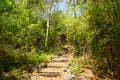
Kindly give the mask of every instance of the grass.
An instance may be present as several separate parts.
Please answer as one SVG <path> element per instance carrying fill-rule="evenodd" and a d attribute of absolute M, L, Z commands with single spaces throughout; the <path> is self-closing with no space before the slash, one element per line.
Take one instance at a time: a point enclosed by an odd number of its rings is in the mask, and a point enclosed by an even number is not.
<path fill-rule="evenodd" d="M 83 68 L 87 68 L 93 70 L 95 70 L 96 69 L 94 65 L 92 63 L 93 59 L 92 61 L 91 57 L 89 53 L 86 55 L 73 58 L 72 62 L 70 64 L 69 68 L 72 72 L 74 75 L 78 76 L 79 75 L 83 72 L 84 72 Z"/>

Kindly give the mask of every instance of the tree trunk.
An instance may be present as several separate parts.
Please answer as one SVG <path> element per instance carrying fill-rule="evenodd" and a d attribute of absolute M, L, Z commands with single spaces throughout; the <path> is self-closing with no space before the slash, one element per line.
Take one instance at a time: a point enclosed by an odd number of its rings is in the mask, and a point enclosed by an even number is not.
<path fill-rule="evenodd" d="M 47 16 L 47 21 L 46 34 L 45 45 L 46 49 L 48 47 L 48 43 L 49 31 L 50 23 L 49 25 L 50 21 L 50 6 L 52 5 L 48 5 L 48 9 Z"/>
<path fill-rule="evenodd" d="M 73 8 L 74 11 L 74 15 L 73 13 L 75 20 L 76 18 L 76 1 L 74 0 L 73 5 L 74 10 Z"/>

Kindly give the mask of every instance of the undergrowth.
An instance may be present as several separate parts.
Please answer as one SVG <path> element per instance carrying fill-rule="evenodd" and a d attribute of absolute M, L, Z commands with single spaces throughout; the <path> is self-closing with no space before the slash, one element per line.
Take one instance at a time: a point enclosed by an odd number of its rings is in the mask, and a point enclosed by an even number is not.
<path fill-rule="evenodd" d="M 75 56 L 70 64 L 69 68 L 72 72 L 74 75 L 78 76 L 83 72 L 84 72 L 83 68 L 85 68 L 93 70 L 93 71 L 96 70 L 96 69 L 92 62 L 93 62 L 93 61 L 90 56 L 88 53 L 87 55 L 76 57 Z"/>
<path fill-rule="evenodd" d="M 53 56 L 53 53 L 46 53 L 41 51 L 34 48 L 30 51 L 32 52 L 25 52 L 20 50 L 20 49 L 12 51 L 12 49 L 7 49 L 2 51 L 2 53 L 0 53 L 0 80 L 20 80 L 20 77 L 18 75 L 22 72 L 22 68 L 28 65 L 36 65 L 42 63 L 42 62 L 47 63 L 49 59 L 49 58 Z"/>

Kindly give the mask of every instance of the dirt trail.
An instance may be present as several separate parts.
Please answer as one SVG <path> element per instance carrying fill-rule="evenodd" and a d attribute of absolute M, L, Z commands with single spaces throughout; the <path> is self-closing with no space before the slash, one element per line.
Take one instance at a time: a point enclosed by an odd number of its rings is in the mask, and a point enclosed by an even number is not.
<path fill-rule="evenodd" d="M 46 68 L 42 68 L 33 72 L 34 73 L 30 73 L 30 78 L 26 80 L 63 80 L 63 75 L 64 75 L 63 71 L 65 66 L 67 66 L 70 62 L 72 58 L 72 52 L 70 51 L 66 51 L 68 52 L 63 52 L 65 53 L 61 56 L 56 56 L 50 61 L 48 62 L 50 63 L 48 63 Z"/>

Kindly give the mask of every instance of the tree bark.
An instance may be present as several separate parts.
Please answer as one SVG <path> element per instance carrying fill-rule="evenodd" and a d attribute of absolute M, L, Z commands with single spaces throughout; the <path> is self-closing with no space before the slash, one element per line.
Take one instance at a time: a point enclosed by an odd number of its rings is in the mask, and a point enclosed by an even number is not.
<path fill-rule="evenodd" d="M 49 3 L 47 13 L 47 23 L 46 32 L 45 45 L 46 49 L 48 46 L 48 41 L 49 33 L 50 21 L 50 9 L 51 5 Z"/>

